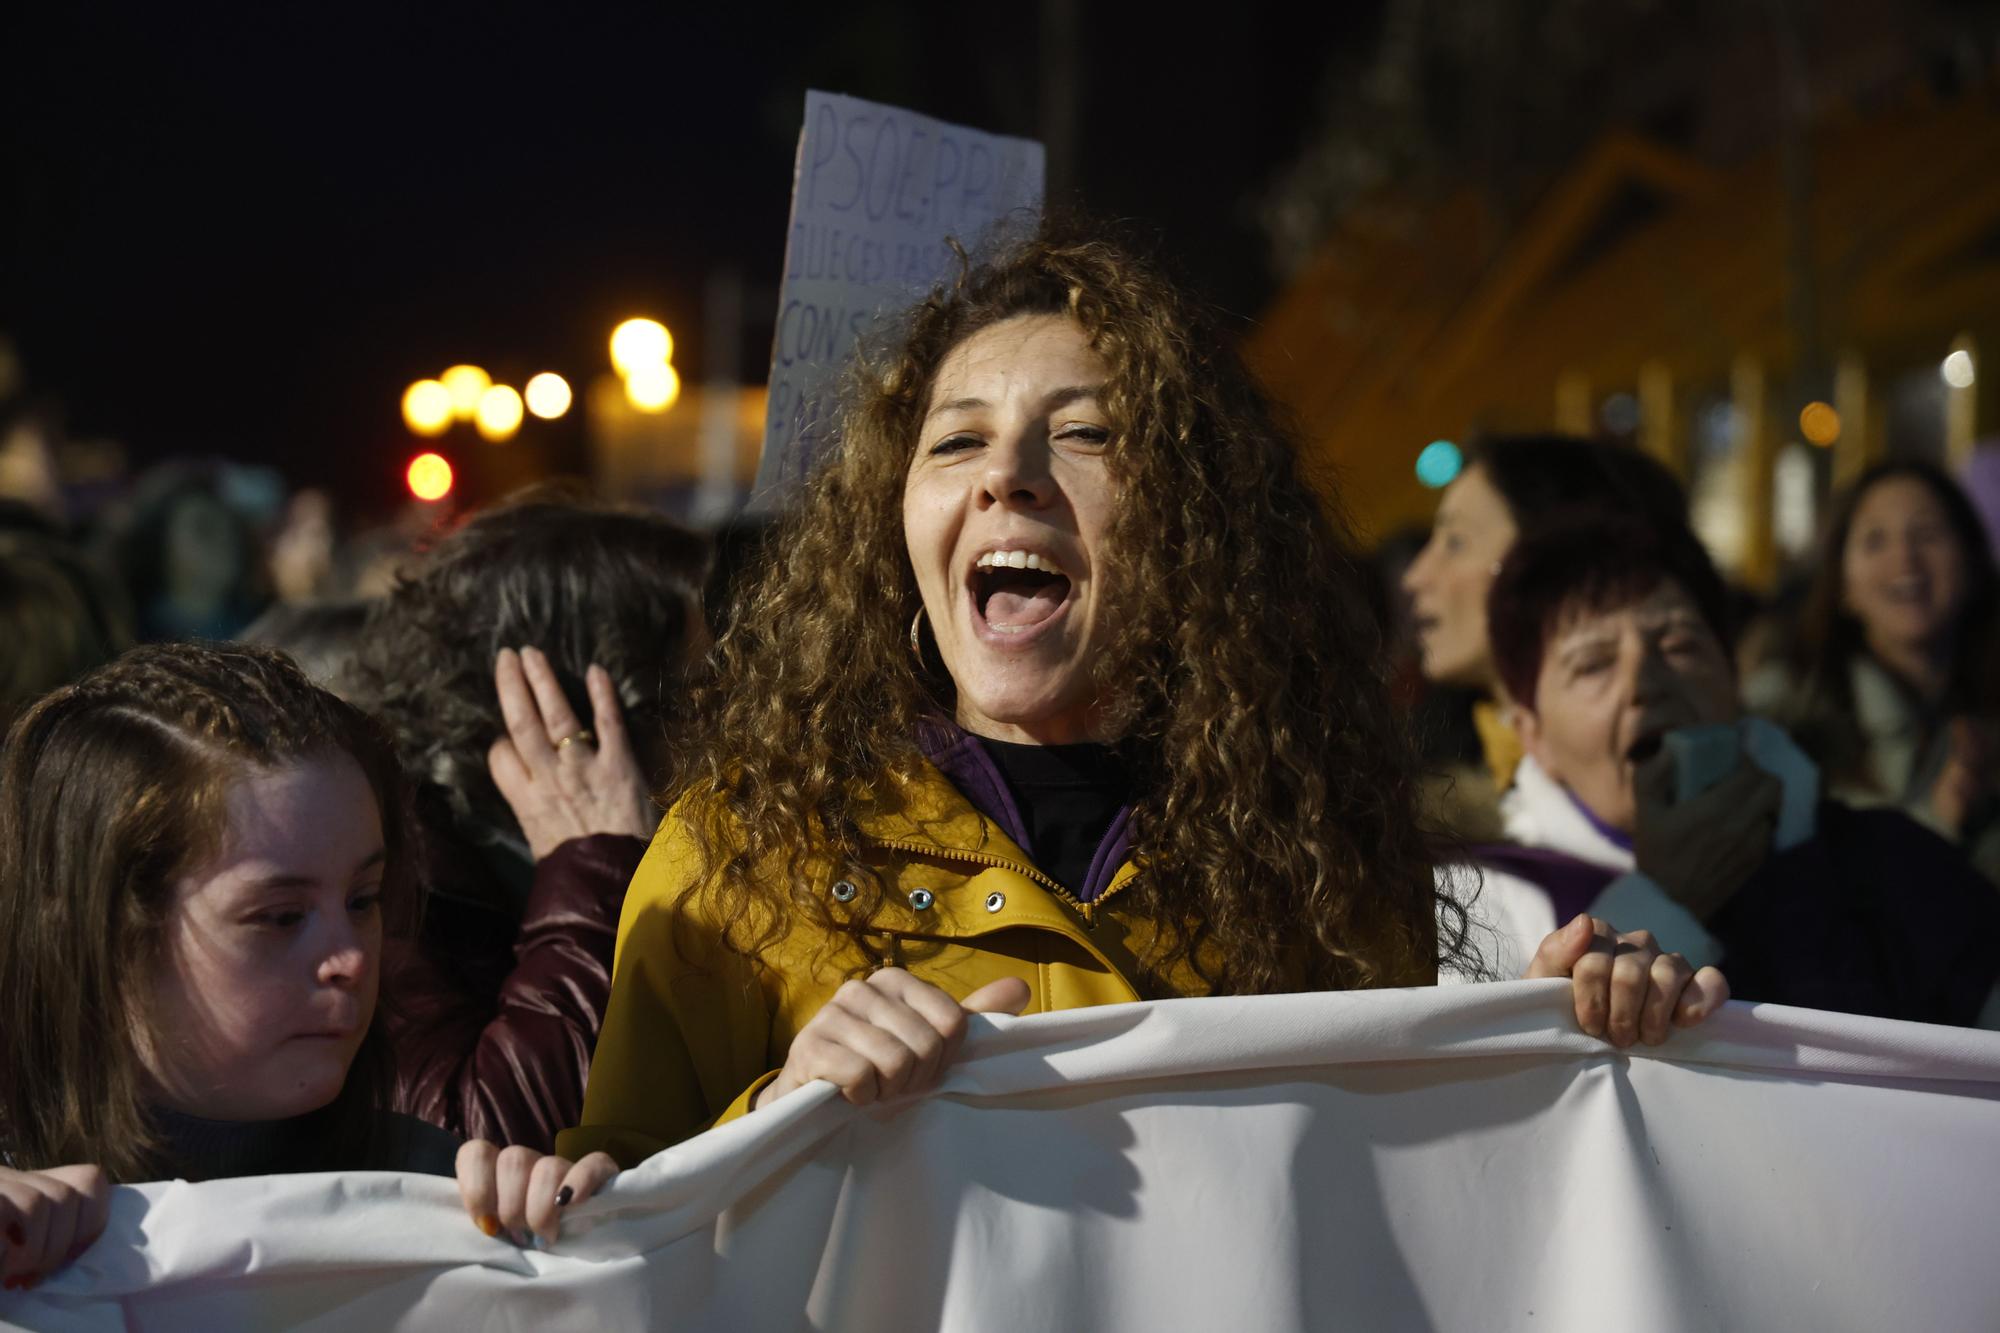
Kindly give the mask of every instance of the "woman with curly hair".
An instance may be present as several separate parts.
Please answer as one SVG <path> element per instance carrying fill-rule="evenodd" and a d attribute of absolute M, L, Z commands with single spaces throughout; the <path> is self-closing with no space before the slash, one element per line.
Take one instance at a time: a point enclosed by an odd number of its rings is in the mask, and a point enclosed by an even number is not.
<path fill-rule="evenodd" d="M 1049 1010 L 1154 997 L 1420 985 L 1465 960 L 1463 911 L 1440 892 L 1414 810 L 1414 760 L 1383 693 L 1375 630 L 1342 529 L 1307 486 L 1269 406 L 1193 305 L 1147 266 L 1105 242 L 1043 232 L 916 306 L 889 352 L 857 363 L 837 442 L 732 618 L 669 792 L 674 802 L 627 899 L 614 990 L 580 1126 L 560 1138 L 565 1155 L 601 1148 L 627 1163 L 822 1077 L 859 1103 L 928 1086 L 963 1034 L 966 1012 Z M 1632 1040 L 1641 1009 L 1691 1022 L 1726 992 L 1638 946 L 1615 960 L 1609 931 L 1580 919 L 1549 939 L 1538 976 L 1578 969 L 1584 1024 Z"/>
<path fill-rule="evenodd" d="M 709 645 L 698 598 L 708 556 L 704 541 L 655 514 L 587 502 L 564 490 L 541 489 L 475 516 L 440 542 L 371 617 L 343 689 L 387 724 L 418 797 L 416 864 L 424 892 L 424 924 L 416 947 L 391 950 L 383 990 L 397 1056 L 397 1106 L 467 1137 L 544 1150 L 579 1114 L 591 1053 L 609 994 L 614 932 L 625 890 L 658 820 L 647 777 L 662 765 L 665 721 L 679 707 L 683 669 Z"/>

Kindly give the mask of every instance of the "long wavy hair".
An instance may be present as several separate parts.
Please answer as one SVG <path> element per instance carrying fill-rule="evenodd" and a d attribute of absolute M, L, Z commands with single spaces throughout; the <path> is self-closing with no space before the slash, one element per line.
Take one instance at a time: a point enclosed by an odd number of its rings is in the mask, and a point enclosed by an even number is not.
<path fill-rule="evenodd" d="M 227 834 L 227 791 L 247 774 L 341 752 L 353 757 L 370 783 L 382 819 L 387 867 L 382 893 L 385 934 L 408 935 L 417 909 L 406 857 L 404 788 L 388 740 L 364 714 L 313 684 L 282 654 L 252 645 L 145 645 L 46 697 L 21 717 L 7 739 L 0 781 L 0 1005 L 17 1016 L 0 1047 L 0 1159 L 25 1170 L 87 1160 L 102 1165 L 116 1181 L 146 1180 L 165 1168 L 148 1110 L 143 1053 L 157 1038 L 149 1019 L 175 883 L 219 851 Z M 327 1117 L 323 1147 L 328 1162 L 364 1160 L 393 1078 L 379 998 L 376 1015 Z"/>
<path fill-rule="evenodd" d="M 1848 608 L 1844 576 L 1844 557 L 1861 503 L 1875 487 L 1896 479 L 1915 480 L 1939 501 L 1958 545 L 1965 570 L 1966 594 L 1953 627 L 1952 663 L 1942 711 L 2000 716 L 2000 576 L 1982 519 L 1968 497 L 1943 469 L 1922 460 L 1893 460 L 1869 468 L 1836 503 L 1826 526 L 1817 564 L 1801 610 L 1789 665 L 1802 687 L 1800 731 L 1826 764 L 1851 782 L 1868 784 L 1874 781 L 1866 760 L 1866 743 L 1855 720 L 1851 662 L 1868 651 L 1863 625 Z"/>
<path fill-rule="evenodd" d="M 501 647 L 535 646 L 546 654 L 576 715 L 587 724 L 592 713 L 583 678 L 593 662 L 609 671 L 642 762 L 661 746 L 664 730 L 679 710 L 690 644 L 707 642 L 699 601 L 709 556 L 706 540 L 654 512 L 593 501 L 573 485 L 551 484 L 531 488 L 467 520 L 440 540 L 372 613 L 339 688 L 389 726 L 406 771 L 425 795 L 424 806 L 440 799 L 460 823 L 519 837 L 518 823 L 491 780 L 487 750 L 506 729 L 494 683 L 494 662 Z"/>
<path fill-rule="evenodd" d="M 1168 994 L 1170 970 L 1185 963 L 1214 994 L 1429 983 L 1441 958 L 1464 955 L 1464 912 L 1435 886 L 1431 849 L 1418 829 L 1414 750 L 1387 698 L 1378 632 L 1338 507 L 1306 486 L 1291 439 L 1208 316 L 1149 264 L 1104 239 L 1047 227 L 931 293 L 850 367 L 831 453 L 771 541 L 722 638 L 671 791 L 706 862 L 702 891 L 721 895 L 728 947 L 750 956 L 799 925 L 881 957 L 867 937 L 884 890 L 870 881 L 837 923 L 808 878 L 814 856 L 859 857 L 859 818 L 886 785 L 922 780 L 918 725 L 953 705 L 950 678 L 928 672 L 909 651 L 909 628 L 920 601 L 902 524 L 904 481 L 941 362 L 971 334 L 1017 315 L 1054 314 L 1075 318 L 1111 371 L 1104 402 L 1114 433 L 1106 459 L 1122 496 L 1105 559 L 1115 640 L 1094 666 L 1100 703 L 1135 773 L 1135 896 L 1159 933 L 1139 982 L 1147 993 Z"/>

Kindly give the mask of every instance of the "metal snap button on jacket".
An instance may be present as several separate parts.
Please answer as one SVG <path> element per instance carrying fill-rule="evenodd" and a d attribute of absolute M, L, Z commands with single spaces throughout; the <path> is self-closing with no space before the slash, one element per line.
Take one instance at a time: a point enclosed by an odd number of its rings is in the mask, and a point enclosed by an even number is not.
<path fill-rule="evenodd" d="M 844 903 L 853 900 L 857 894 L 857 888 L 851 881 L 841 880 L 834 883 L 831 887 L 831 894 L 836 900 Z"/>
<path fill-rule="evenodd" d="M 1006 901 L 1004 893 L 996 891 L 989 894 L 985 901 L 986 910 L 990 913 L 996 913 L 1002 910 Z"/>
<path fill-rule="evenodd" d="M 909 895 L 908 900 L 912 908 L 920 912 L 930 909 L 934 902 L 934 894 L 929 890 L 920 888 L 912 891 Z"/>

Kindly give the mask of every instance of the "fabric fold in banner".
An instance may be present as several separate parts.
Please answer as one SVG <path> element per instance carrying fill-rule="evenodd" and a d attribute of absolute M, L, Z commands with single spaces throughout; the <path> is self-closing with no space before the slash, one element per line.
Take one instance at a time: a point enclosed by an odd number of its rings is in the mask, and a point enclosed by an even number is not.
<path fill-rule="evenodd" d="M 554 1252 L 521 1251 L 472 1228 L 449 1181 L 381 1173 L 148 1185 L 119 1191 L 110 1232 L 75 1265 L 31 1293 L 0 1296 L 0 1322 L 34 1329 L 757 1329 L 1600 1328 L 1999 1329 L 2000 1035 L 1739 1003 L 1663 1047 L 1621 1053 L 1574 1030 L 1567 983 L 1553 981 L 1386 992 L 1153 1002 L 1015 1019 L 979 1019 L 961 1061 L 933 1095 L 858 1111 L 819 1084 L 653 1158 L 574 1211 Z"/>

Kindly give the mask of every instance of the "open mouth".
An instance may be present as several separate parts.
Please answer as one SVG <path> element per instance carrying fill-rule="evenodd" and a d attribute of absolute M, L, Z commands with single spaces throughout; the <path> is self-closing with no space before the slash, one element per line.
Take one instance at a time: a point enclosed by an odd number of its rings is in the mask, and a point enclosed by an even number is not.
<path fill-rule="evenodd" d="M 1635 766 L 1643 765 L 1658 755 L 1663 747 L 1665 728 L 1644 733 L 1636 739 L 1628 749 L 1626 759 Z"/>
<path fill-rule="evenodd" d="M 990 628 L 1005 633 L 1020 633 L 1046 621 L 1058 611 L 1070 596 L 1073 583 L 1050 558 L 1025 551 L 988 551 L 979 557 L 970 575 L 970 587 L 979 614 Z"/>

